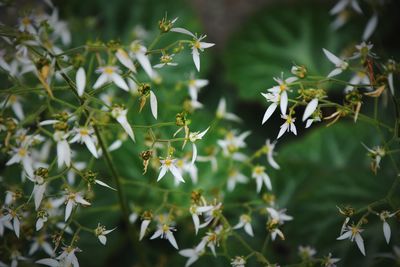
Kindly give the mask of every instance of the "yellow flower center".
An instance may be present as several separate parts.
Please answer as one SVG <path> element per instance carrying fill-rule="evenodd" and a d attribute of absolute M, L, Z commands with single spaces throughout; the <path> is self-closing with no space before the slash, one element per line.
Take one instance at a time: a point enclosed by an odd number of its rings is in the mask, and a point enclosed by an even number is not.
<path fill-rule="evenodd" d="M 194 41 L 193 46 L 194 48 L 199 49 L 201 48 L 201 45 L 199 41 Z"/>
<path fill-rule="evenodd" d="M 283 83 L 279 85 L 280 91 L 282 92 L 286 90 L 287 88 L 286 84 Z"/>
<path fill-rule="evenodd" d="M 366 73 L 361 71 L 360 70 L 357 74 L 360 78 L 364 78 L 366 75 Z"/>
<path fill-rule="evenodd" d="M 265 168 L 261 166 L 258 166 L 254 168 L 254 172 L 259 175 L 263 173 Z"/>
<path fill-rule="evenodd" d="M 79 133 L 80 133 L 81 136 L 88 136 L 89 134 L 88 130 L 86 129 L 80 129 Z"/>
<path fill-rule="evenodd" d="M 170 159 L 166 159 L 165 161 L 165 165 L 168 167 L 172 165 L 172 160 Z"/>
<path fill-rule="evenodd" d="M 111 67 L 105 67 L 104 69 L 104 73 L 109 74 L 113 74 L 114 73 L 114 69 Z"/>
<path fill-rule="evenodd" d="M 20 148 L 18 152 L 19 156 L 23 157 L 26 156 L 27 152 L 26 149 L 22 148 Z"/>
<path fill-rule="evenodd" d="M 22 24 L 25 26 L 27 26 L 31 24 L 31 20 L 27 17 L 24 17 L 22 20 Z"/>

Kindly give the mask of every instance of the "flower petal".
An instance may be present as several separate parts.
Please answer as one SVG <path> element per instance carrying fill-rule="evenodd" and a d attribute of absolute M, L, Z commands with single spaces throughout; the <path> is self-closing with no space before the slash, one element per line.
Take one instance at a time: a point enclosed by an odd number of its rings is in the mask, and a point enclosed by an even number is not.
<path fill-rule="evenodd" d="M 152 114 L 157 121 L 157 107 L 158 109 L 157 99 L 154 93 L 150 89 L 150 102 L 151 110 Z"/>
<path fill-rule="evenodd" d="M 76 87 L 78 95 L 81 96 L 83 95 L 86 83 L 86 76 L 85 71 L 83 67 L 80 67 L 77 72 L 76 75 Z"/>
<path fill-rule="evenodd" d="M 318 100 L 319 99 L 315 98 L 308 103 L 303 114 L 302 121 L 304 121 L 310 117 L 314 112 L 318 106 Z"/>

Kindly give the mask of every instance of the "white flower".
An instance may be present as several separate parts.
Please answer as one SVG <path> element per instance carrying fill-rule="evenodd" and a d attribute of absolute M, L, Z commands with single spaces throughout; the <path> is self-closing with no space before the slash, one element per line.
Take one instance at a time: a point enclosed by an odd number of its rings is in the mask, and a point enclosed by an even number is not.
<path fill-rule="evenodd" d="M 210 127 L 207 128 L 207 129 L 201 132 L 191 132 L 189 135 L 189 139 L 192 143 L 193 152 L 192 153 L 192 163 L 193 165 L 196 160 L 197 156 L 197 148 L 195 144 L 195 141 L 200 140 L 202 139 L 205 134 L 206 134 Z"/>
<path fill-rule="evenodd" d="M 243 183 L 241 184 L 247 183 L 248 179 L 248 178 L 237 170 L 235 169 L 234 169 L 229 172 L 229 174 L 227 183 L 227 187 L 228 191 L 233 191 L 236 185 L 236 183 Z"/>
<path fill-rule="evenodd" d="M 383 223 L 383 231 L 386 242 L 389 244 L 391 235 L 391 231 L 390 226 L 386 220 L 387 219 L 392 217 L 398 212 L 391 213 L 388 211 L 382 211 L 379 215 L 380 218 Z"/>
<path fill-rule="evenodd" d="M 6 162 L 6 166 L 8 166 L 17 163 L 22 163 L 23 167 L 24 170 L 29 177 L 33 177 L 34 174 L 33 169 L 33 162 L 28 150 L 26 147 L 21 147 L 17 149 L 13 149 L 14 151 L 14 155 Z"/>
<path fill-rule="evenodd" d="M 11 263 L 10 267 L 17 267 L 18 265 L 18 261 L 23 260 L 23 261 L 27 261 L 29 259 L 20 255 L 22 254 L 17 250 L 12 250 L 10 255 Z M 9 266 L 4 264 L 3 264 L 0 260 L 0 266 L 5 267 Z"/>
<path fill-rule="evenodd" d="M 4 214 L 0 213 L 0 234 L 1 238 L 4 234 L 4 232 L 5 228 L 9 228 L 7 229 L 13 230 L 13 227 L 10 221 L 11 220 L 5 219 L 3 218 L 7 216 L 8 215 L 2 215 Z"/>
<path fill-rule="evenodd" d="M 238 229 L 244 227 L 245 232 L 249 235 L 253 237 L 254 235 L 252 227 L 250 223 L 251 223 L 251 218 L 249 215 L 245 214 L 244 214 L 240 216 L 240 218 L 239 223 L 234 226 L 233 229 Z"/>
<path fill-rule="evenodd" d="M 155 79 L 157 76 L 153 69 L 152 68 L 150 61 L 147 55 L 146 56 L 147 50 L 146 46 L 141 45 L 139 41 L 135 41 L 131 43 L 130 48 L 132 52 L 132 56 L 137 59 L 142 67 L 145 71 L 148 76 L 152 79 Z"/>
<path fill-rule="evenodd" d="M 83 67 L 80 67 L 77 72 L 76 75 L 76 88 L 77 92 L 80 97 L 83 95 L 86 84 L 86 76 L 85 71 Z"/>
<path fill-rule="evenodd" d="M 172 159 L 171 157 L 168 157 L 164 160 L 160 160 L 161 164 L 159 176 L 158 175 L 157 181 L 161 180 L 163 178 L 167 171 L 170 171 L 176 179 L 180 181 L 181 182 L 185 182 L 180 171 L 179 170 L 176 166 L 176 159 Z"/>
<path fill-rule="evenodd" d="M 355 240 L 358 247 L 361 253 L 365 256 L 365 251 L 363 238 L 362 238 L 360 233 L 364 230 L 356 226 L 346 226 L 346 227 L 343 234 L 336 239 L 339 240 L 350 239 L 352 243 Z"/>
<path fill-rule="evenodd" d="M 231 266 L 234 267 L 245 267 L 246 262 L 245 258 L 240 256 L 236 256 L 235 258 L 231 260 Z"/>
<path fill-rule="evenodd" d="M 261 190 L 263 182 L 268 189 L 268 190 L 272 190 L 272 187 L 271 182 L 269 177 L 265 171 L 265 167 L 261 166 L 257 166 L 253 168 L 252 177 L 256 179 L 257 189 L 258 194 Z"/>
<path fill-rule="evenodd" d="M 349 85 L 346 86 L 344 90 L 347 93 L 351 92 L 354 88 L 355 86 L 360 85 L 364 85 L 365 88 L 369 90 L 371 90 L 372 87 L 368 85 L 370 85 L 370 80 L 366 72 L 362 71 L 358 71 L 357 73 L 353 75 L 349 82 Z"/>
<path fill-rule="evenodd" d="M 16 236 L 19 238 L 20 232 L 20 222 L 19 217 L 16 210 L 6 209 L 8 213 L 8 214 L 3 216 L 0 220 L 2 221 L 5 226 L 9 226 L 9 223 L 11 223 L 11 221 L 13 222 L 12 226 Z M 8 223 L 4 223 L 7 222 L 9 222 Z"/>
<path fill-rule="evenodd" d="M 275 209 L 270 207 L 268 207 L 266 208 L 271 218 L 276 222 L 281 225 L 284 224 L 285 221 L 289 221 L 293 220 L 293 217 L 286 214 L 286 209 L 278 210 Z"/>
<path fill-rule="evenodd" d="M 192 100 L 197 100 L 198 98 L 198 94 L 201 88 L 202 88 L 208 85 L 209 83 L 209 81 L 205 79 L 195 79 L 193 74 L 192 73 L 191 77 L 188 82 L 188 86 L 189 94 Z"/>
<path fill-rule="evenodd" d="M 273 157 L 274 155 L 274 151 L 276 143 L 276 141 L 275 141 L 271 143 L 269 139 L 267 139 L 266 142 L 265 146 L 267 158 L 268 163 L 274 168 L 276 169 L 280 169 L 279 165 L 276 162 Z"/>
<path fill-rule="evenodd" d="M 357 51 L 352 54 L 354 55 L 350 58 L 353 59 L 362 58 L 364 59 L 368 57 L 375 57 L 376 59 L 376 54 L 372 52 L 373 44 L 369 43 L 366 43 L 364 40 L 363 42 L 357 45 L 355 45 L 355 47 Z"/>
<path fill-rule="evenodd" d="M 218 203 L 210 206 L 212 206 L 212 208 L 211 209 L 203 213 L 205 214 L 203 214 L 205 217 L 205 222 L 199 226 L 199 228 L 203 228 L 210 224 L 212 221 L 218 217 L 221 211 L 222 203 Z"/>
<path fill-rule="evenodd" d="M 336 263 L 340 261 L 340 258 L 332 258 L 332 254 L 330 252 L 327 257 L 324 258 L 322 263 L 324 267 L 336 267 Z"/>
<path fill-rule="evenodd" d="M 209 247 L 215 257 L 216 257 L 215 245 L 216 246 L 220 245 L 219 244 L 218 242 L 219 238 L 219 235 L 222 230 L 222 226 L 217 226 L 219 227 L 216 227 L 215 231 L 211 231 L 206 234 L 206 236 L 204 236 L 199 244 L 197 245 L 196 250 L 200 251 L 204 250 L 205 246 Z"/>
<path fill-rule="evenodd" d="M 348 68 L 349 64 L 346 61 L 339 58 L 329 51 L 324 48 L 323 47 L 323 51 L 328 59 L 330 61 L 334 64 L 336 68 L 331 71 L 328 75 L 327 77 L 330 78 L 340 74 L 341 73 Z"/>
<path fill-rule="evenodd" d="M 375 30 L 377 26 L 378 22 L 378 18 L 377 14 L 374 14 L 370 19 L 367 24 L 365 28 L 362 36 L 362 40 L 365 41 L 369 39 Z"/>
<path fill-rule="evenodd" d="M 34 241 L 31 246 L 28 253 L 29 255 L 33 255 L 34 253 L 38 251 L 39 247 L 40 248 L 44 251 L 50 256 L 54 256 L 54 252 L 50 244 L 46 240 L 46 235 L 41 235 L 39 236 L 34 238 Z"/>
<path fill-rule="evenodd" d="M 10 95 L 7 102 L 6 100 L 1 102 L 1 105 L 7 107 L 11 107 L 14 113 L 19 120 L 23 120 L 25 117 L 22 105 L 20 101 L 20 97 L 15 95 Z"/>
<path fill-rule="evenodd" d="M 95 234 L 98 238 L 101 244 L 106 245 L 107 239 L 106 235 L 110 233 L 116 229 L 117 228 L 114 228 L 110 230 L 106 230 L 105 226 L 100 225 L 100 222 L 95 230 Z"/>
<path fill-rule="evenodd" d="M 122 77 L 119 73 L 119 68 L 115 66 L 104 66 L 106 67 L 101 67 L 96 70 L 97 73 L 101 73 L 97 80 L 93 86 L 94 90 L 99 88 L 108 82 L 112 82 L 114 83 L 120 88 L 126 91 L 130 91 L 128 86 Z"/>
<path fill-rule="evenodd" d="M 267 90 L 273 95 L 271 95 L 263 94 L 263 96 L 267 98 L 268 101 L 275 103 L 277 102 L 277 97 L 280 105 L 281 114 L 286 114 L 288 102 L 288 96 L 287 91 L 291 90 L 290 89 L 289 85 L 299 79 L 296 77 L 290 77 L 284 80 L 283 78 L 283 74 L 282 73 L 281 78 L 274 78 L 274 80 L 279 84 Z M 263 119 L 264 122 L 269 118 L 276 107 L 274 108 L 270 108 L 274 110 L 272 110 L 271 114 L 270 114 L 266 112 Z M 267 118 L 265 118 L 266 116 L 267 114 Z"/>
<path fill-rule="evenodd" d="M 281 118 L 285 120 L 285 123 L 280 126 L 280 130 L 278 134 L 277 139 L 278 139 L 286 132 L 290 132 L 290 130 L 293 134 L 297 135 L 297 132 L 296 127 L 294 123 L 295 122 L 295 118 L 292 118 L 291 115 L 281 115 Z"/>
<path fill-rule="evenodd" d="M 37 175 L 35 175 L 33 179 L 31 178 L 29 179 L 35 183 L 32 194 L 33 194 L 34 198 L 35 208 L 37 211 L 42 201 L 46 188 L 47 184 L 41 176 Z"/>
<path fill-rule="evenodd" d="M 302 259 L 310 259 L 318 252 L 315 249 L 309 246 L 299 246 L 298 251 L 299 249 L 299 254 Z"/>
<path fill-rule="evenodd" d="M 242 148 L 246 147 L 246 143 L 243 141 L 252 133 L 249 131 L 244 132 L 239 135 L 237 135 L 237 131 L 233 130 L 227 133 L 224 140 L 218 140 L 217 143 L 222 149 L 225 156 L 229 156 L 233 154 L 238 151 L 241 147 Z"/>
<path fill-rule="evenodd" d="M 93 136 L 94 132 L 93 128 L 89 127 L 77 127 L 79 128 L 75 128 L 71 131 L 76 135 L 68 142 L 73 143 L 78 142 L 82 144 L 84 142 L 86 146 L 95 158 L 98 158 L 96 147 L 97 139 Z"/>
<path fill-rule="evenodd" d="M 45 212 L 39 212 L 38 214 L 38 218 L 35 225 L 36 229 L 36 231 L 38 231 L 43 228 L 45 222 L 47 222 L 48 218 L 48 214 Z"/>
<path fill-rule="evenodd" d="M 304 122 L 306 120 L 314 113 L 318 106 L 318 98 L 314 98 L 308 103 L 303 114 L 302 121 Z M 308 128 L 307 126 L 306 128 Z"/>
<path fill-rule="evenodd" d="M 80 192 L 68 192 L 68 193 L 64 198 L 66 202 L 65 217 L 65 221 L 67 221 L 71 214 L 73 207 L 79 204 L 86 206 L 90 206 L 91 204 L 82 197 L 82 193 Z"/>
<path fill-rule="evenodd" d="M 216 113 L 216 117 L 219 119 L 224 119 L 237 122 L 241 122 L 242 120 L 236 115 L 232 113 L 227 112 L 226 109 L 226 102 L 225 98 L 221 98 L 218 105 Z"/>
<path fill-rule="evenodd" d="M 160 57 L 160 61 L 161 63 L 154 65 L 154 68 L 161 68 L 165 66 L 176 66 L 179 64 L 172 62 L 174 55 L 176 54 L 167 55 L 169 54 L 162 53 L 164 54 Z"/>
<path fill-rule="evenodd" d="M 205 37 L 206 39 L 206 35 L 202 35 L 199 37 L 196 35 L 185 29 L 181 28 L 172 28 L 171 30 L 172 32 L 176 32 L 188 35 L 194 38 L 191 44 L 193 60 L 197 70 L 200 71 L 200 53 L 199 51 L 203 52 L 205 48 L 206 49 L 209 48 L 215 45 L 214 43 L 201 42 Z"/>
<path fill-rule="evenodd" d="M 64 265 L 62 266 L 68 266 L 79 267 L 79 263 L 77 258 L 75 254 L 77 252 L 81 252 L 80 248 L 69 246 L 67 247 L 63 247 L 63 251 L 64 250 L 56 259 L 61 261 Z"/>
<path fill-rule="evenodd" d="M 119 62 L 127 68 L 134 73 L 136 73 L 136 68 L 133 63 L 127 52 L 121 48 L 119 48 L 115 54 Z"/>
<path fill-rule="evenodd" d="M 150 223 L 151 221 L 150 219 L 146 219 L 144 220 L 143 220 L 141 224 L 140 231 L 139 240 L 142 240 Z"/>
<path fill-rule="evenodd" d="M 128 135 L 129 135 L 131 139 L 135 142 L 135 138 L 134 133 L 127 119 L 127 114 L 128 110 L 120 107 L 113 107 L 111 111 L 111 113 L 112 117 L 116 119 L 120 124 Z"/>
<path fill-rule="evenodd" d="M 172 232 L 177 230 L 173 227 L 171 227 L 167 224 L 160 224 L 158 225 L 158 229 L 150 238 L 151 240 L 160 237 L 166 239 L 167 239 L 174 248 L 179 249 L 175 239 Z"/>
<path fill-rule="evenodd" d="M 189 210 L 192 216 L 193 223 L 194 223 L 195 230 L 196 236 L 200 227 L 200 222 L 199 215 L 202 215 L 200 214 L 205 213 L 211 211 L 213 208 L 213 206 L 202 206 L 192 205 Z"/>
<path fill-rule="evenodd" d="M 197 261 L 200 256 L 200 255 L 204 253 L 204 250 L 199 250 L 196 248 L 192 249 L 184 249 L 179 251 L 179 254 L 183 256 L 188 258 L 187 262 L 185 263 L 185 267 L 187 267 L 191 265 L 196 261 Z"/>

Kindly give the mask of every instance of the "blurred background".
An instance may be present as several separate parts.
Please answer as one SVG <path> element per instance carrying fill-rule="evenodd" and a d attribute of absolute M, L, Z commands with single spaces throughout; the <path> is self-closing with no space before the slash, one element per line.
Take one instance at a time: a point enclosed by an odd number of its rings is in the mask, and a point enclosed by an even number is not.
<path fill-rule="evenodd" d="M 216 43 L 215 47 L 202 54 L 202 72 L 195 77 L 210 79 L 210 84 L 200 92 L 199 100 L 209 114 L 213 114 L 222 95 L 227 99 L 229 109 L 243 119 L 243 123 L 237 126 L 242 130 L 251 130 L 253 134 L 247 139 L 250 149 L 258 149 L 268 138 L 275 139 L 282 121 L 276 113 L 265 125 L 261 126 L 261 121 L 268 104 L 260 94 L 274 85 L 273 77 L 279 77 L 283 71 L 287 77 L 293 64 L 306 65 L 310 74 L 326 76 L 332 68 L 332 64 L 323 56 L 322 48 L 326 48 L 336 54 L 344 54 L 360 41 L 364 26 L 373 13 L 370 3 L 379 14 L 379 25 L 372 39 L 375 51 L 380 57 L 399 59 L 400 1 L 359 1 L 365 14 L 359 15 L 350 13 L 348 23 L 334 32 L 330 26 L 334 18 L 328 14 L 336 1 L 210 0 L 112 0 L 70 0 L 53 2 L 60 10 L 60 17 L 68 21 L 72 34 L 72 47 L 82 44 L 87 40 L 118 40 L 127 43 L 135 37 L 142 36 L 149 43 L 157 33 L 158 22 L 167 12 L 169 18 L 179 17 L 177 25 L 208 36 L 206 41 Z M 385 196 L 396 175 L 388 160 L 384 157 L 380 172 L 375 176 L 369 169 L 369 159 L 361 143 L 370 146 L 379 145 L 379 136 L 371 126 L 361 123 L 354 124 L 351 120 L 343 120 L 328 128 L 323 123 L 306 130 L 298 126 L 299 136 L 284 136 L 279 142 L 277 160 L 283 169 L 278 172 L 269 170 L 279 206 L 287 207 L 288 211 L 295 219 L 284 227 L 287 240 L 274 242 L 268 249 L 267 257 L 283 265 L 299 261 L 298 246 L 307 245 L 315 247 L 320 255 L 326 255 L 330 252 L 342 259 L 338 266 L 394 266 L 394 262 L 375 257 L 381 253 L 393 253 L 393 245 L 399 244 L 398 221 L 392 220 L 392 242 L 386 245 L 382 231 L 382 224 L 378 217 L 368 225 L 368 229 L 363 234 L 366 246 L 367 256 L 363 257 L 353 243 L 345 241 L 336 241 L 344 218 L 339 215 L 337 206 L 350 205 L 357 209 Z M 83 238 L 79 246 L 85 252 L 78 255 L 82 266 L 141 266 L 137 260 L 139 251 L 132 250 L 122 230 L 110 235 L 107 247 L 100 246 L 93 238 Z M 186 259 L 178 255 L 174 249 L 161 240 L 154 241 L 144 240 L 142 244 L 153 266 L 183 266 Z M 135 157 L 140 149 L 125 147 L 113 157 L 121 164 L 120 173 L 128 176 L 140 174 L 140 159 Z M 255 247 L 262 245 L 265 217 L 254 217 L 253 226 L 259 234 L 253 239 L 245 238 Z M 181 249 L 193 246 L 192 229 L 180 229 L 176 234 Z M 193 266 L 228 266 L 229 262 L 224 259 L 208 256 L 200 258 Z M 127 189 L 127 195 L 136 203 L 143 203 L 152 197 L 143 189 Z M 101 213 L 102 221 L 108 225 L 118 225 L 114 211 Z M 343 88 L 330 86 L 328 96 L 340 102 L 343 96 Z M 361 111 L 367 114 L 371 112 L 372 102 L 365 101 Z M 383 120 L 389 120 L 393 111 L 390 107 L 381 113 Z M 255 190 L 253 185 L 239 190 L 236 195 Z M 388 209 L 399 207 L 400 199 L 396 198 Z M 204 173 L 200 172 L 200 180 L 211 172 L 205 168 Z M 205 114 L 200 120 L 206 125 L 209 118 Z M 226 201 L 237 200 L 234 195 L 228 195 Z M 98 222 L 88 214 L 84 220 Z M 259 266 L 253 259 L 248 266 Z M 345 80 L 351 78 L 345 74 L 340 77 Z M 239 256 L 248 252 L 237 250 Z M 381 7 L 377 2 L 386 2 Z"/>

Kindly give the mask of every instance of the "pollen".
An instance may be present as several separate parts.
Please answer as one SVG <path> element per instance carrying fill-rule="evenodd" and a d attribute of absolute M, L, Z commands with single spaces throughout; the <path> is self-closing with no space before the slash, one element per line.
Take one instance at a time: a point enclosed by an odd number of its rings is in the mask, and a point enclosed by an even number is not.
<path fill-rule="evenodd" d="M 164 164 L 168 167 L 172 165 L 172 160 L 170 159 L 166 159 Z"/>
<path fill-rule="evenodd" d="M 199 41 L 195 41 L 193 44 L 193 47 L 197 49 L 201 49 L 201 45 Z"/>
<path fill-rule="evenodd" d="M 89 134 L 89 133 L 87 129 L 80 129 L 79 134 L 82 136 L 88 136 Z"/>
<path fill-rule="evenodd" d="M 104 73 L 109 74 L 113 74 L 114 72 L 114 68 L 110 67 L 105 67 L 104 69 Z"/>
<path fill-rule="evenodd" d="M 283 83 L 279 85 L 280 90 L 281 92 L 286 90 L 287 88 L 286 84 L 283 84 Z"/>
<path fill-rule="evenodd" d="M 25 157 L 27 153 L 27 150 L 23 148 L 20 148 L 18 152 L 18 155 L 21 157 Z"/>

